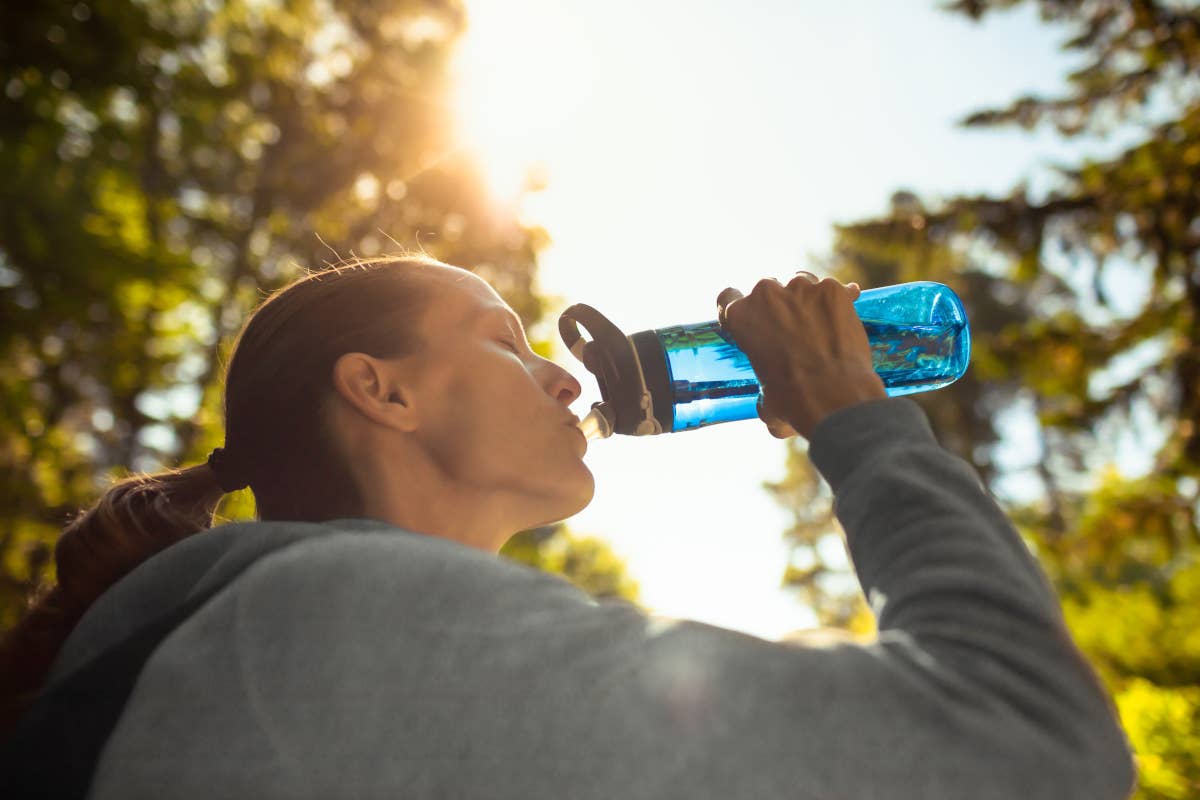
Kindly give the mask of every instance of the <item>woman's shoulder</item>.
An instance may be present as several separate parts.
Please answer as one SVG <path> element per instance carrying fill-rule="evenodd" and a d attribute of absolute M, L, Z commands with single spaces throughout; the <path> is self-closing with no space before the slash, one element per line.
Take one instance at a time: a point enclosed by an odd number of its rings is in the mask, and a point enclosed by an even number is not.
<path fill-rule="evenodd" d="M 403 602 L 410 611 L 424 608 L 432 612 L 454 606 L 510 614 L 520 607 L 561 603 L 573 606 L 597 604 L 583 591 L 563 577 L 449 539 L 413 532 L 373 520 L 355 520 L 325 522 L 322 535 L 299 537 L 257 560 L 239 580 L 247 597 L 304 596 L 327 607 L 343 604 L 359 608 L 376 600 L 385 604 Z"/>
<path fill-rule="evenodd" d="M 149 566 L 159 583 L 164 574 L 177 593 L 206 593 L 235 584 L 271 585 L 278 591 L 284 583 L 331 602 L 338 596 L 371 593 L 464 597 L 510 590 L 520 592 L 564 592 L 578 599 L 591 600 L 565 578 L 453 540 L 412 531 L 372 518 L 344 518 L 320 522 L 258 521 L 227 523 L 199 536 L 193 548 L 182 542 L 174 554 L 164 553 L 161 564 Z"/>
<path fill-rule="evenodd" d="M 361 605 L 363 595 L 386 596 L 392 601 L 439 597 L 443 605 L 453 599 L 483 593 L 530 593 L 530 589 L 585 596 L 564 579 L 450 540 L 417 533 L 371 518 L 349 518 L 318 522 L 288 521 L 238 521 L 225 523 L 181 541 L 156 554 L 113 585 L 91 607 L 65 643 L 52 673 L 52 679 L 88 660 L 169 611 L 196 598 L 234 592 L 262 596 L 260 590 L 289 593 L 295 608 L 312 599 L 327 604 Z"/>

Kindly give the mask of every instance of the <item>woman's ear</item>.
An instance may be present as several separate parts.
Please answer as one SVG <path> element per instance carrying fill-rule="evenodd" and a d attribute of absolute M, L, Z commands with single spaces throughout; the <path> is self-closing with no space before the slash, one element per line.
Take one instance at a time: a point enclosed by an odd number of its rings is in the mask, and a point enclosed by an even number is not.
<path fill-rule="evenodd" d="M 342 354 L 334 364 L 333 373 L 334 390 L 354 410 L 375 422 L 402 431 L 415 430 L 416 418 L 412 392 L 405 381 L 406 372 L 398 361 L 384 361 L 363 353 L 354 352 Z"/>

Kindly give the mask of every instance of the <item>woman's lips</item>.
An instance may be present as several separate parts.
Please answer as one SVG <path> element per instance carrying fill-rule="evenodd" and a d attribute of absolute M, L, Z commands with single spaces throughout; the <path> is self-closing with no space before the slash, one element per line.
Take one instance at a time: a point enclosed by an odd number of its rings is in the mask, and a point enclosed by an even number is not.
<path fill-rule="evenodd" d="M 579 440 L 583 443 L 583 453 L 587 452 L 589 443 L 585 434 L 575 423 L 574 423 L 567 426 L 574 430 L 577 435 Z"/>

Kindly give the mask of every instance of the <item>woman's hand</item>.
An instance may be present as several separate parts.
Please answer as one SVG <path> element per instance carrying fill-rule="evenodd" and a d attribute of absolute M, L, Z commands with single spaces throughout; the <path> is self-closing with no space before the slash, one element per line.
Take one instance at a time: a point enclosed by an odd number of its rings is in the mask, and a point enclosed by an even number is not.
<path fill-rule="evenodd" d="M 762 386 L 761 417 L 776 438 L 786 438 L 797 433 L 808 439 L 823 418 L 842 408 L 887 396 L 882 380 L 874 370 L 866 332 L 852 305 L 862 292 L 856 283 L 843 284 L 831 278 L 819 279 L 810 272 L 800 272 L 785 286 L 775 279 L 761 279 L 747 297 L 731 287 L 718 295 L 719 321 L 749 359 Z"/>

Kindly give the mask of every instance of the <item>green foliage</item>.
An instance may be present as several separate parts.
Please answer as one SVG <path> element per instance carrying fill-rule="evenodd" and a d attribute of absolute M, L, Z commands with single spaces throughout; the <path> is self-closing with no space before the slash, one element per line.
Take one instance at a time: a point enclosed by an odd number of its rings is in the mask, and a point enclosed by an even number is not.
<path fill-rule="evenodd" d="M 1117 707 L 1131 741 L 1137 746 L 1139 766 L 1139 790 L 1137 797 L 1149 800 L 1192 800 L 1200 789 L 1200 773 L 1196 765 L 1196 754 L 1200 748 L 1200 689 L 1193 687 L 1182 689 L 1161 687 L 1147 681 L 1134 678 L 1116 687 Z"/>
<path fill-rule="evenodd" d="M 1063 534 L 1046 523 L 1044 510 L 1021 508 L 1013 514 L 1061 592 L 1064 615 L 1076 640 L 1112 692 L 1121 718 L 1139 758 L 1140 798 L 1192 798 L 1200 788 L 1200 602 L 1200 552 L 1196 552 L 1198 506 L 1175 482 L 1156 474 L 1129 480 L 1110 467 L 1102 473 L 1093 491 L 1069 495 L 1061 508 Z"/>
<path fill-rule="evenodd" d="M 1010 514 L 1061 592 L 1065 615 L 1077 640 L 1111 690 L 1140 763 L 1139 799 L 1200 797 L 1200 594 L 1200 132 L 1200 10 L 1193 4 L 1150 0 L 1086 3 L 1038 0 L 1043 20 L 1069 31 L 1063 47 L 1083 60 L 1063 97 L 1022 97 L 1005 108 L 980 110 L 963 121 L 967 127 L 1052 125 L 1063 136 L 1084 138 L 1119 131 L 1131 144 L 1116 156 L 1057 166 L 1051 190 L 1036 194 L 1023 185 L 1002 196 L 958 196 L 933 204 L 908 191 L 896 192 L 887 215 L 840 226 L 827 271 L 867 287 L 923 279 L 946 282 L 964 299 L 972 329 L 972 365 L 966 376 L 947 390 L 914 396 L 930 416 L 943 445 L 974 463 L 990 489 L 1007 476 L 997 459 L 1002 413 L 1027 406 L 1040 453 L 1028 470 L 1039 493 L 1033 502 L 1009 503 Z M 859 597 L 836 578 L 843 565 L 821 558 L 839 529 L 801 444 L 792 446 L 786 478 L 768 488 L 790 508 L 799 509 L 790 535 L 796 551 L 784 578 L 812 602 L 825 624 L 846 624 Z M 1131 431 L 1152 458 L 1148 475 L 1131 474 L 1113 440 L 1120 431 Z M 1018 5 L 1023 0 L 951 0 L 945 8 L 975 18 Z M 1120 275 L 1135 276 L 1148 288 L 1144 301 L 1133 304 Z"/>
<path fill-rule="evenodd" d="M 222 441 L 221 378 L 231 338 L 263 295 L 326 261 L 399 249 L 391 241 L 473 269 L 491 281 L 530 326 L 543 314 L 544 302 L 534 291 L 535 256 L 546 237 L 490 202 L 473 161 L 456 144 L 448 102 L 448 60 L 466 21 L 458 0 L 305 0 L 270 4 L 251 0 L 84 0 L 70 3 L 5 3 L 0 10 L 0 437 L 0 626 L 14 622 L 25 597 L 48 569 L 50 546 L 66 520 L 122 474 L 197 462 Z M 598 578 L 617 569 L 597 552 L 559 561 Z M 221 515 L 231 520 L 253 517 L 252 495 L 242 491 L 223 500 Z M 609 575 L 616 592 L 629 588 Z"/>
<path fill-rule="evenodd" d="M 561 525 L 524 531 L 511 538 L 500 551 L 502 556 L 550 572 L 560 574 L 597 599 L 618 599 L 637 604 L 640 598 L 639 585 L 627 573 L 623 562 L 604 540 L 576 535 Z"/>

